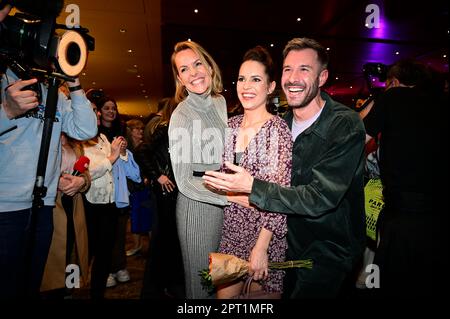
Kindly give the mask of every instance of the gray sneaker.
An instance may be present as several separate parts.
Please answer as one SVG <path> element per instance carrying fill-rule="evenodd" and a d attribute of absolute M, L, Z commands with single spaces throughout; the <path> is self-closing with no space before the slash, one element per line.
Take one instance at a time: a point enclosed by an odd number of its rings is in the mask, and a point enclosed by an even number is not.
<path fill-rule="evenodd" d="M 129 270 L 124 269 L 123 270 L 119 270 L 115 275 L 115 279 L 120 282 L 122 283 L 124 282 L 128 282 L 130 279 L 130 275 L 128 271 Z"/>

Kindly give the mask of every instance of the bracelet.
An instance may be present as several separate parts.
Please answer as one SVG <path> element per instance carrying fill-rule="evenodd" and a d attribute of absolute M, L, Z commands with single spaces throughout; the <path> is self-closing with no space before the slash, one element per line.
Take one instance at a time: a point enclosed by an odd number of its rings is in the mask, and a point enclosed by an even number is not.
<path fill-rule="evenodd" d="M 70 92 L 74 92 L 82 89 L 82 86 L 80 85 L 76 85 L 78 86 L 70 87 L 68 88 Z"/>

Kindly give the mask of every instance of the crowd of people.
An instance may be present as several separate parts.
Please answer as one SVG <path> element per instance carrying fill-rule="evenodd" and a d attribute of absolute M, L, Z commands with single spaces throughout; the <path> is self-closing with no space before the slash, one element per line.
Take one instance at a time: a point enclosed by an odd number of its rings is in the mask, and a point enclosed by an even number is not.
<path fill-rule="evenodd" d="M 387 89 L 364 111 L 364 119 L 355 111 L 331 98 L 322 88 L 329 77 L 327 50 L 314 39 L 294 38 L 284 47 L 281 86 L 290 109 L 281 117 L 270 112 L 269 100 L 276 87 L 272 57 L 264 47 L 256 46 L 246 52 L 238 69 L 236 89 L 242 113 L 228 117 L 220 69 L 209 52 L 193 40 L 175 44 L 171 60 L 175 89 L 174 96 L 160 100 L 157 111 L 145 122 L 135 118 L 124 124 L 118 110 L 118 104 L 111 96 L 86 94 L 78 79 L 68 83 L 68 93 L 59 92 L 56 117 L 52 133 L 45 180 L 47 192 L 40 207 L 32 200 L 40 145 L 34 141 L 42 134 L 47 85 L 39 82 L 44 96 L 40 100 L 28 86 L 37 80 L 21 80 L 10 68 L 2 75 L 0 121 L 0 272 L 6 274 L 0 286 L 0 298 L 41 298 L 44 292 L 60 298 L 69 295 L 67 265 L 79 264 L 81 285 L 89 285 L 91 299 L 104 299 L 106 288 L 130 280 L 126 259 L 142 250 L 142 236 L 149 236 L 150 243 L 141 293 L 141 299 L 180 298 L 232 298 L 240 294 L 246 280 L 252 278 L 251 291 L 275 292 L 279 298 L 335 298 L 345 293 L 346 283 L 355 280 L 367 243 L 364 188 L 367 137 L 376 137 L 379 150 L 378 162 L 385 204 L 378 220 L 378 236 L 373 263 L 378 267 L 381 283 L 376 296 L 427 296 L 433 293 L 433 280 L 424 272 L 417 272 L 413 265 L 419 260 L 429 260 L 430 247 L 438 248 L 442 233 L 436 230 L 442 218 L 435 206 L 435 193 L 429 168 L 433 166 L 433 126 L 440 113 L 424 111 L 425 104 L 446 105 L 446 96 L 435 87 L 428 69 L 417 61 L 401 60 L 389 69 Z M 208 267 L 208 255 L 212 252 L 230 254 L 250 262 L 247 276 L 218 286 L 213 295 L 202 287 L 198 272 Z M 313 268 L 269 269 L 270 262 L 313 260 Z M 128 251 L 124 248 L 129 218 L 135 246 Z M 80 172 L 76 164 L 87 157 L 86 169 Z M 8 6 L 2 10 L 1 19 L 7 14 Z"/>

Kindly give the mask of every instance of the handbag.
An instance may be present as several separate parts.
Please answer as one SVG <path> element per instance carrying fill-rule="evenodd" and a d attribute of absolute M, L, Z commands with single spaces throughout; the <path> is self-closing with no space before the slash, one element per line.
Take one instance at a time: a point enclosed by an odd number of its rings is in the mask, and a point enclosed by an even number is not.
<path fill-rule="evenodd" d="M 241 292 L 240 294 L 231 298 L 232 299 L 281 299 L 281 293 L 279 292 L 268 292 L 263 290 L 257 291 L 252 291 L 250 290 L 253 279 L 250 275 L 245 282 Z"/>

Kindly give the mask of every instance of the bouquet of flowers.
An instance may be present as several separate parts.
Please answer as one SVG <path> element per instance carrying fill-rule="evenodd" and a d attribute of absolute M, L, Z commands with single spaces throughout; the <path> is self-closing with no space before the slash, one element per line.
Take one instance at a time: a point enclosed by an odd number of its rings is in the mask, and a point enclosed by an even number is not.
<path fill-rule="evenodd" d="M 209 269 L 205 269 L 200 272 L 201 279 L 203 288 L 211 292 L 215 287 L 241 278 L 247 274 L 249 269 L 249 262 L 233 255 L 218 253 L 209 253 Z M 279 262 L 269 262 L 269 269 L 303 268 L 312 268 L 313 263 L 311 259 L 302 260 Z"/>

